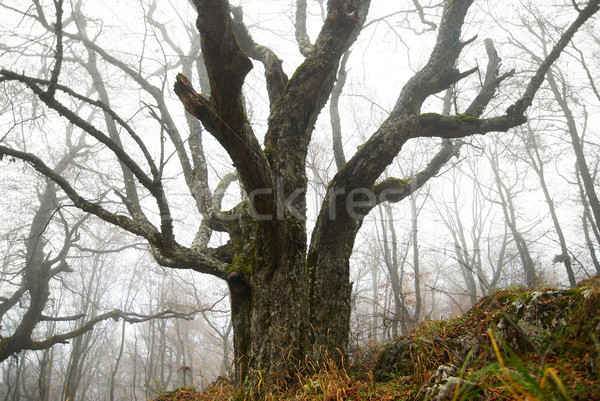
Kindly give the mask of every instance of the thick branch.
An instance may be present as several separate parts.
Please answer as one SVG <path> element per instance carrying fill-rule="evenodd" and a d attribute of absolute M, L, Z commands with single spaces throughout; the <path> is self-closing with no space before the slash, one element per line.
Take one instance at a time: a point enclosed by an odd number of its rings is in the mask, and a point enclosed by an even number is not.
<path fill-rule="evenodd" d="M 248 123 L 245 118 L 245 114 L 241 105 L 241 93 L 236 103 L 232 105 L 224 105 L 220 114 L 214 107 L 214 103 L 195 91 L 185 76 L 178 74 L 175 86 L 175 92 L 183 104 L 187 112 L 199 119 L 207 130 L 217 139 L 226 150 L 232 159 L 247 192 L 258 190 L 262 191 L 273 187 L 265 156 Z M 259 214 L 273 214 L 273 199 L 269 196 L 256 196 L 254 206 Z M 221 117 L 221 113 L 231 115 L 235 115 L 233 124 L 239 129 L 237 130 Z M 232 106 L 231 110 L 228 106 Z"/>
<path fill-rule="evenodd" d="M 306 23 L 307 17 L 307 0 L 296 0 L 296 9 L 295 32 L 296 40 L 298 44 L 300 53 L 305 57 L 308 57 L 313 47 L 310 41 L 310 39 L 307 33 Z"/>
<path fill-rule="evenodd" d="M 350 51 L 347 51 L 344 55 L 341 61 L 337 77 L 337 80 L 331 93 L 330 106 L 330 118 L 332 130 L 332 144 L 336 165 L 338 170 L 342 168 L 346 163 L 343 146 L 341 120 L 339 112 L 339 100 L 345 84 L 347 74 L 346 65 L 350 55 Z"/>
<path fill-rule="evenodd" d="M 288 81 L 288 77 L 283 70 L 282 65 L 282 60 L 280 60 L 273 50 L 265 46 L 259 45 L 253 40 L 243 22 L 242 7 L 233 7 L 234 20 L 233 27 L 236 37 L 241 48 L 249 57 L 259 61 L 263 64 L 265 71 L 265 76 L 271 109 L 272 109 L 282 93 Z"/>
<path fill-rule="evenodd" d="M 464 47 L 477 38 L 474 37 L 463 43 L 460 39 L 464 19 L 473 0 L 454 0 L 446 3 L 439 29 L 436 43 L 427 64 L 409 80 L 402 90 L 398 99 L 393 113 L 412 114 L 418 114 L 423 103 L 429 96 L 444 90 L 465 77 L 476 71 L 476 69 L 462 73 L 455 68 L 458 58 Z"/>
<path fill-rule="evenodd" d="M 328 1 L 328 15 L 313 48 L 303 63 L 297 68 L 272 112 L 267 133 L 265 137 L 265 152 L 269 152 L 272 172 L 282 177 L 280 190 L 286 198 L 298 191 L 304 191 L 307 186 L 307 181 L 305 165 L 307 152 L 316 120 L 333 89 L 340 59 L 358 37 L 368 13 L 370 0 L 353 0 L 351 1 Z M 294 196 L 289 206 L 304 216 L 306 211 L 305 195 Z"/>
<path fill-rule="evenodd" d="M 62 30 L 63 0 L 58 0 L 54 2 L 56 10 L 56 19 L 55 28 L 57 45 L 56 46 L 55 64 L 52 70 L 50 80 L 50 84 L 47 91 L 47 95 L 52 98 L 54 96 L 60 73 L 63 59 L 63 34 Z"/>
<path fill-rule="evenodd" d="M 40 321 L 50 321 L 54 322 L 63 321 L 69 321 L 78 320 L 83 318 L 87 315 L 83 314 L 77 314 L 79 315 L 67 316 L 51 316 L 41 315 L 40 317 Z"/>
<path fill-rule="evenodd" d="M 431 160 L 425 168 L 413 176 L 407 179 L 389 178 L 374 186 L 372 191 L 375 195 L 376 203 L 389 202 L 398 202 L 410 195 L 420 188 L 431 178 L 438 174 L 439 170 L 449 161 L 452 156 L 457 156 L 460 148 L 462 144 L 452 144 L 449 140 L 444 140 L 441 148 L 435 156 Z"/>
<path fill-rule="evenodd" d="M 202 121 L 207 130 L 216 138 L 229 154 L 239 174 L 246 191 L 272 189 L 273 187 L 267 161 L 247 119 L 243 105 L 242 88 L 245 77 L 252 67 L 252 63 L 241 49 L 233 32 L 231 16 L 228 2 L 224 0 L 194 0 L 198 13 L 197 27 L 200 33 L 202 52 L 207 69 L 212 97 L 208 100 L 197 94 L 185 77 L 178 75 L 174 90 L 188 111 Z M 254 206 L 259 213 L 272 214 L 274 210 L 274 203 L 272 196 L 262 195 L 255 198 Z"/>

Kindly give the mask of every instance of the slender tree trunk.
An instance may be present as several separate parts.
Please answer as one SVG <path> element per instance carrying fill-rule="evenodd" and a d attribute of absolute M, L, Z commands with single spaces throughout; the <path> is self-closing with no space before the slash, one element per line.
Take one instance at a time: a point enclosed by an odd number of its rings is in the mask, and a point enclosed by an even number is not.
<path fill-rule="evenodd" d="M 547 75 L 547 80 L 556 100 L 560 107 L 566 119 L 568 131 L 571 138 L 571 142 L 576 158 L 579 171 L 588 201 L 595 226 L 600 232 L 600 202 L 597 195 L 594 180 L 591 174 L 584 154 L 583 145 L 579 136 L 576 121 L 566 99 L 559 88 L 553 73 L 550 70 Z"/>
<path fill-rule="evenodd" d="M 50 348 L 44 350 L 42 358 L 40 362 L 40 368 L 38 378 L 38 387 L 39 397 L 40 401 L 50 401 L 52 387 L 51 385 L 54 348 Z M 50 328 L 50 333 L 54 333 L 54 324 Z"/>
<path fill-rule="evenodd" d="M 404 255 L 398 256 L 398 240 L 394 224 L 394 220 L 392 208 L 389 204 L 379 205 L 379 210 L 381 217 L 382 244 L 384 260 L 391 286 L 394 305 L 394 311 L 390 323 L 391 334 L 392 338 L 396 338 L 401 334 L 407 334 L 413 322 L 412 314 L 406 306 L 402 286 L 404 279 L 404 268 L 409 250 L 408 246 L 404 251 Z M 401 333 L 398 332 L 398 325 L 400 325 Z"/>
<path fill-rule="evenodd" d="M 581 181 L 581 177 L 578 169 L 576 166 L 576 172 L 577 182 L 579 190 L 579 194 L 583 207 L 582 224 L 587 247 L 589 251 L 591 260 L 592 260 L 598 275 L 600 275 L 600 263 L 596 255 L 596 248 L 600 243 L 600 234 L 593 222 L 590 214 L 588 201 L 585 195 L 585 191 Z M 590 225 L 595 239 L 595 245 L 590 234 Z"/>
<path fill-rule="evenodd" d="M 221 374 L 228 374 L 231 370 L 230 351 L 230 347 L 229 340 L 233 325 L 232 327 L 231 321 L 222 336 L 223 350 L 223 357 L 221 365 Z"/>
<path fill-rule="evenodd" d="M 121 338 L 120 342 L 119 351 L 113 367 L 111 371 L 110 382 L 109 387 L 109 397 L 110 401 L 114 401 L 115 397 L 114 396 L 116 384 L 116 378 L 120 364 L 121 359 L 123 354 L 125 341 L 125 328 L 126 322 L 123 320 L 121 330 Z"/>
<path fill-rule="evenodd" d="M 412 224 L 412 230 L 413 262 L 414 279 L 415 299 L 415 308 L 413 316 L 413 320 L 416 322 L 420 319 L 422 302 L 421 296 L 420 279 L 419 249 L 418 242 L 418 211 L 415 194 L 414 193 L 409 196 L 411 206 Z"/>
<path fill-rule="evenodd" d="M 497 154 L 492 154 L 489 159 L 494 174 L 497 188 L 506 224 L 510 230 L 515 242 L 521 261 L 525 276 L 527 287 L 531 289 L 536 288 L 540 285 L 535 269 L 533 261 L 530 255 L 527 243 L 519 231 L 518 231 L 514 205 L 511 192 L 503 183 L 500 175 Z"/>
<path fill-rule="evenodd" d="M 370 334 L 370 338 L 373 343 L 378 343 L 378 319 L 377 312 L 378 314 L 379 294 L 379 271 L 377 263 L 373 263 L 370 270 L 371 276 L 371 307 Z"/>
<path fill-rule="evenodd" d="M 20 401 L 21 397 L 20 391 L 21 381 L 21 375 L 24 362 L 23 360 L 17 360 L 16 364 L 16 369 L 14 387 L 14 391 L 12 395 L 12 400 L 15 401 Z"/>
<path fill-rule="evenodd" d="M 528 158 L 528 164 L 532 166 L 539 179 L 542 190 L 558 237 L 561 250 L 561 254 L 556 256 L 555 260 L 560 261 L 564 264 L 571 288 L 575 287 L 576 281 L 572 267 L 570 255 L 566 244 L 566 240 L 557 215 L 553 200 L 547 185 L 545 175 L 544 164 L 537 145 L 535 135 L 529 124 L 526 129 L 528 131 L 523 131 L 521 135 L 528 135 L 528 138 L 522 136 Z"/>

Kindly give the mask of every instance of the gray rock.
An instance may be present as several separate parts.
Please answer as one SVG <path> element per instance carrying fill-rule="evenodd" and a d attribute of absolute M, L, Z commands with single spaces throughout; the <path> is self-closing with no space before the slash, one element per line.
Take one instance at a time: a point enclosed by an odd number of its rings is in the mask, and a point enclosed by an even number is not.
<path fill-rule="evenodd" d="M 457 399 L 479 400 L 480 387 L 471 382 L 463 380 L 459 377 L 459 371 L 457 367 L 453 365 L 441 365 L 434 374 L 428 381 L 412 399 L 412 401 L 449 401 L 453 400 L 456 392 L 458 391 L 458 395 Z"/>

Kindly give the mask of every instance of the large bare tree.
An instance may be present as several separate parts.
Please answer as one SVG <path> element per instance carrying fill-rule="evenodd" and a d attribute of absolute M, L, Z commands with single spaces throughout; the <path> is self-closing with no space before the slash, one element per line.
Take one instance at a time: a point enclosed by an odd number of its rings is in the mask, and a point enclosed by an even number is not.
<path fill-rule="evenodd" d="M 27 149 L 0 144 L 0 155 L 22 159 L 56 184 L 78 208 L 146 240 L 159 264 L 168 267 L 193 270 L 225 279 L 230 291 L 236 365 L 240 379 L 257 370 L 283 378 L 312 358 L 318 360 L 327 355 L 340 361 L 347 345 L 350 326 L 351 292 L 349 259 L 364 217 L 378 204 L 403 200 L 435 175 L 457 150 L 454 139 L 510 129 L 526 122 L 525 114 L 551 66 L 584 23 L 599 10 L 600 0 L 590 0 L 572 11 L 577 16 L 541 62 L 517 100 L 502 114 L 484 119 L 481 115 L 502 82 L 514 73 L 499 73 L 500 60 L 491 41 L 485 42 L 489 60 L 480 89 L 462 115 L 420 113 L 425 101 L 478 71 L 477 67 L 463 72 L 457 67 L 462 50 L 478 38 L 462 38 L 462 29 L 474 0 L 445 0 L 437 25 L 424 19 L 429 30 L 437 26 L 437 39 L 426 64 L 412 76 L 400 91 L 390 115 L 349 160 L 336 148 L 337 175 L 330 181 L 311 238 L 307 236 L 306 211 L 307 176 L 306 157 L 316 120 L 334 89 L 341 58 L 355 42 L 367 20 L 370 0 L 328 0 L 319 34 L 313 44 L 306 30 L 307 1 L 296 1 L 296 37 L 303 60 L 289 79 L 282 67 L 282 61 L 273 50 L 255 42 L 244 24 L 242 9 L 231 7 L 227 0 L 193 0 L 201 46 L 184 53 L 169 37 L 168 32 L 157 28 L 156 34 L 184 59 L 197 62 L 200 93 L 192 83 L 194 71 L 182 60 L 183 72 L 176 77 L 175 92 L 188 113 L 188 133 L 177 128 L 167 107 L 166 90 L 154 79 L 173 66 L 151 73 L 122 61 L 98 45 L 86 29 L 93 20 L 84 20 L 79 1 L 65 17 L 62 0 L 54 0 L 55 22 L 51 24 L 38 0 L 28 14 L 55 37 L 53 64 L 40 79 L 9 68 L 0 70 L 0 81 L 32 92 L 37 100 L 91 136 L 111 152 L 121 166 L 124 190 L 116 192 L 124 207 L 117 208 L 95 200 Z M 171 201 L 167 197 L 164 148 L 156 159 L 145 135 L 112 107 L 101 81 L 98 60 L 119 70 L 141 87 L 154 104 L 147 109 L 156 117 L 162 139 L 169 137 L 190 193 L 203 219 L 194 241 L 188 246 L 175 238 Z M 241 203 L 229 211 L 222 211 L 220 197 L 226 183 L 213 195 L 209 189 L 198 121 L 223 146 L 233 163 L 245 194 Z M 379 179 L 407 141 L 416 138 L 444 138 L 438 152 L 424 169 L 410 177 Z M 254 60 L 263 65 L 270 109 L 264 141 L 261 145 L 248 115 L 242 89 Z M 63 69 L 72 62 L 79 62 L 91 76 L 99 101 L 68 86 Z M 72 110 L 71 104 L 82 102 L 103 111 L 105 124 L 89 123 Z M 208 246 L 211 230 L 229 233 L 229 243 L 214 249 Z M 64 56 L 83 47 L 88 56 Z M 150 209 L 157 217 L 147 217 Z"/>

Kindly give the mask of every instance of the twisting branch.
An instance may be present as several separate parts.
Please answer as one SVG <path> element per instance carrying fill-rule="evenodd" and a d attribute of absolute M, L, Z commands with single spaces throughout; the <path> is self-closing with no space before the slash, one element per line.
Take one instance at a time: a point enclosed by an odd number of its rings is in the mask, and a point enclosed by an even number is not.
<path fill-rule="evenodd" d="M 428 26 L 428 28 L 424 30 L 427 31 L 431 31 L 437 29 L 437 25 L 434 23 L 426 19 L 425 16 L 423 8 L 419 2 L 418 0 L 413 0 L 413 3 L 419 15 L 420 20 L 423 24 Z"/>
<path fill-rule="evenodd" d="M 88 51 L 89 56 L 94 58 L 96 54 L 100 55 L 105 61 L 121 70 L 139 84 L 141 88 L 150 94 L 156 101 L 161 115 L 161 119 L 167 128 L 167 132 L 176 149 L 182 168 L 186 182 L 191 189 L 193 186 L 193 180 L 192 169 L 185 148 L 183 141 L 169 112 L 163 97 L 163 90 L 153 85 L 137 71 L 107 52 L 88 38 L 85 28 L 85 17 L 81 9 L 82 2 L 75 2 L 73 17 L 80 33 L 79 35 L 61 31 L 61 35 L 72 40 L 82 43 Z M 33 18 L 37 21 L 46 29 L 50 32 L 57 33 L 54 25 L 49 24 L 45 16 L 39 1 L 35 0 L 34 3 L 36 9 L 37 15 L 25 14 L 25 16 Z M 142 214 L 138 211 L 137 216 L 144 221 Z"/>
<path fill-rule="evenodd" d="M 330 105 L 330 119 L 332 130 L 332 144 L 336 165 L 338 170 L 342 168 L 346 163 L 343 146 L 341 120 L 339 112 L 339 102 L 347 76 L 346 65 L 350 55 L 350 49 L 344 55 L 341 60 L 336 82 L 331 94 Z"/>
<path fill-rule="evenodd" d="M 583 24 L 600 9 L 600 0 L 590 0 L 586 7 L 581 11 L 575 20 L 563 34 L 542 62 L 530 80 L 521 98 L 506 110 L 506 115 L 488 119 L 480 119 L 465 115 L 450 117 L 430 113 L 421 115 L 414 137 L 426 137 L 459 138 L 477 134 L 483 134 L 491 132 L 504 132 L 526 122 L 525 112 L 531 105 L 534 97 L 553 64 L 572 39 L 574 35 Z M 495 81 L 504 79 L 513 74 L 510 72 L 500 77 Z"/>
<path fill-rule="evenodd" d="M 72 123 L 86 132 L 110 149 L 120 161 L 124 163 L 133 173 L 142 185 L 152 192 L 154 184 L 143 171 L 124 150 L 115 144 L 108 136 L 80 117 L 68 108 L 54 98 L 50 98 L 37 84 L 37 82 L 24 75 L 19 74 L 3 69 L 1 69 L 0 74 L 8 79 L 18 81 L 24 84 L 28 87 L 50 108 L 56 111 Z"/>
<path fill-rule="evenodd" d="M 69 183 L 65 178 L 58 174 L 49 167 L 38 157 L 30 153 L 17 150 L 0 145 L 0 155 L 8 155 L 24 161 L 33 166 L 39 173 L 55 182 L 66 194 L 76 206 L 84 211 L 95 215 L 103 220 L 120 227 L 131 233 L 144 237 L 151 243 L 159 243 L 162 237 L 156 228 L 150 225 L 137 223 L 128 217 L 114 214 L 105 209 L 101 206 L 82 197 L 77 192 Z"/>
<path fill-rule="evenodd" d="M 444 140 L 441 148 L 431 160 L 425 168 L 413 176 L 407 179 L 389 178 L 374 186 L 372 191 L 375 195 L 376 204 L 384 202 L 399 202 L 420 188 L 431 178 L 438 174 L 440 170 L 452 156 L 457 156 L 462 143 L 454 144 L 448 140 Z"/>
<path fill-rule="evenodd" d="M 0 339 L 0 362 L 15 354 L 24 350 L 42 350 L 47 349 L 57 344 L 67 344 L 69 340 L 80 336 L 93 329 L 99 323 L 111 319 L 115 321 L 121 319 L 131 324 L 142 323 L 154 319 L 169 319 L 176 318 L 188 320 L 193 320 L 196 315 L 205 310 L 197 310 L 187 313 L 180 313 L 169 310 L 167 310 L 151 315 L 147 315 L 130 312 L 123 312 L 119 310 L 114 310 L 109 312 L 99 315 L 91 319 L 78 328 L 69 332 L 56 335 L 40 341 L 35 341 L 29 340 L 17 347 L 18 341 L 12 336 L 10 336 Z M 43 320 L 61 321 L 74 320 L 84 317 L 85 315 L 53 318 L 47 317 Z"/>
<path fill-rule="evenodd" d="M 523 122 L 525 110 L 532 104 L 534 96 L 544 80 L 544 78 L 550 69 L 552 65 L 559 57 L 574 35 L 583 24 L 600 9 L 600 0 L 589 0 L 588 4 L 580 11 L 577 18 L 561 36 L 543 62 L 538 68 L 529 83 L 520 99 L 513 105 L 508 108 L 506 112 L 508 117 L 514 120 Z"/>
<path fill-rule="evenodd" d="M 277 100 L 281 95 L 288 81 L 288 77 L 283 70 L 282 65 L 282 60 L 280 60 L 273 50 L 265 46 L 256 44 L 250 35 L 243 21 L 242 7 L 233 7 L 232 10 L 234 17 L 233 29 L 241 49 L 250 57 L 261 62 L 265 70 L 265 76 L 271 109 L 273 108 Z"/>
<path fill-rule="evenodd" d="M 55 64 L 52 70 L 51 74 L 50 83 L 46 92 L 48 97 L 53 98 L 55 94 L 57 84 L 61 69 L 63 58 L 63 29 L 62 25 L 63 5 L 63 0 L 54 0 L 54 4 L 56 9 L 56 21 L 55 25 L 56 39 L 56 47 Z"/>
<path fill-rule="evenodd" d="M 427 64 L 410 79 L 403 88 L 391 114 L 371 137 L 335 176 L 332 183 L 332 188 L 342 187 L 347 188 L 371 188 L 385 169 L 393 160 L 414 131 L 419 128 L 419 115 L 422 104 L 430 96 L 443 90 L 477 70 L 473 69 L 466 72 L 461 72 L 455 67 L 459 56 L 463 48 L 476 38 L 464 42 L 460 41 L 461 29 L 467 12 L 473 0 L 453 0 L 451 5 L 446 3 L 436 43 Z"/>
<path fill-rule="evenodd" d="M 307 17 L 307 0 L 297 0 L 296 3 L 295 35 L 299 48 L 300 53 L 305 57 L 309 57 L 308 56 L 312 50 L 313 46 L 307 33 L 306 23 Z"/>
<path fill-rule="evenodd" d="M 154 197 L 158 206 L 161 219 L 161 228 L 163 235 L 163 240 L 168 246 L 173 240 L 173 231 L 172 220 L 169 208 L 161 182 L 151 180 L 131 157 L 127 154 L 123 148 L 116 143 L 108 136 L 86 121 L 52 97 L 49 97 L 36 83 L 25 76 L 9 71 L 2 69 L 0 74 L 10 79 L 19 81 L 28 86 L 47 106 L 56 111 L 72 123 L 86 132 L 103 144 L 113 152 L 119 161 L 125 165 L 133 174 L 136 178 Z"/>
<path fill-rule="evenodd" d="M 174 241 L 170 244 L 165 243 L 163 235 L 152 224 L 137 222 L 125 216 L 112 213 L 98 204 L 83 198 L 70 184 L 65 178 L 55 172 L 35 155 L 3 146 L 0 146 L 0 156 L 6 155 L 11 156 L 29 163 L 40 173 L 56 183 L 79 209 L 94 215 L 105 221 L 121 228 L 133 234 L 141 236 L 146 239 L 151 246 L 153 254 L 159 263 L 167 267 L 182 269 L 190 269 L 219 277 L 224 278 L 227 272 L 227 262 L 220 261 L 221 250 L 206 250 L 206 252 L 193 252 Z"/>
<path fill-rule="evenodd" d="M 92 106 L 98 107 L 104 112 L 106 113 L 120 125 L 121 125 L 136 143 L 142 152 L 147 162 L 154 180 L 158 180 L 158 170 L 150 153 L 146 145 L 129 124 L 110 107 L 100 100 L 95 100 L 80 94 L 65 85 L 57 84 L 54 88 Z M 28 81 L 42 85 L 50 85 L 50 81 L 23 75 L 22 77 Z"/>
<path fill-rule="evenodd" d="M 205 127 L 227 151 L 240 175 L 240 179 L 246 191 L 251 192 L 257 189 L 272 189 L 273 185 L 266 158 L 245 114 L 242 95 L 242 86 L 246 76 L 252 67 L 251 61 L 240 47 L 233 31 L 233 23 L 228 2 L 224 0 L 194 0 L 198 13 L 197 27 L 200 34 L 202 51 L 210 84 L 211 97 L 208 99 L 198 94 L 193 88 L 187 78 L 179 73 L 175 86 L 175 91 L 189 113 L 200 119 Z M 261 195 L 255 198 L 254 206 L 259 214 L 273 214 L 274 202 L 272 196 Z"/>

